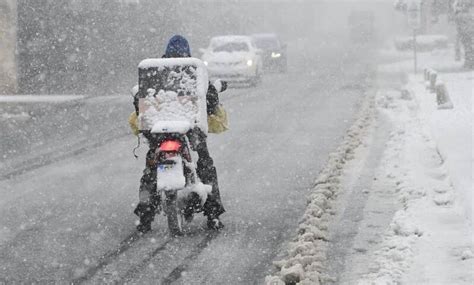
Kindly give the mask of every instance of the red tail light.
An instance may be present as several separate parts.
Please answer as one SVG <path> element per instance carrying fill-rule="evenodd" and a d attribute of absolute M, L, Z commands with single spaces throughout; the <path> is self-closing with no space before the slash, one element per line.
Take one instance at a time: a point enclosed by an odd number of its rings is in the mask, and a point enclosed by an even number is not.
<path fill-rule="evenodd" d="M 178 152 L 180 149 L 182 145 L 180 141 L 174 140 L 167 140 L 163 142 L 162 142 L 159 148 L 160 151 L 171 152 Z"/>

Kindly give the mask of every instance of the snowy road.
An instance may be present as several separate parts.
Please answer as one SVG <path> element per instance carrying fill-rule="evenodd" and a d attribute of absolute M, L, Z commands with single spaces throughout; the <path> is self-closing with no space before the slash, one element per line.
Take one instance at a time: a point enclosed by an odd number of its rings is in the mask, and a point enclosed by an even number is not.
<path fill-rule="evenodd" d="M 218 170 L 222 198 L 227 211 L 222 217 L 226 227 L 220 234 L 211 234 L 204 230 L 205 220 L 200 216 L 192 222 L 183 238 L 170 238 L 164 219 L 161 215 L 153 225 L 154 231 L 130 245 L 122 243 L 134 230 L 135 216 L 131 213 L 137 198 L 138 183 L 144 163 L 145 146 L 140 149 L 140 159 L 134 160 L 131 151 L 136 142 L 133 136 L 118 139 L 86 152 L 0 182 L 0 281 L 46 282 L 69 281 L 92 283 L 120 281 L 118 282 L 177 284 L 259 284 L 271 268 L 271 263 L 283 242 L 295 232 L 295 227 L 305 208 L 306 194 L 330 152 L 337 146 L 346 128 L 350 125 L 365 87 L 360 85 L 361 79 L 369 73 L 370 67 L 367 51 L 337 50 L 333 47 L 319 50 L 319 57 L 295 57 L 287 74 L 269 74 L 259 88 L 228 90 L 220 96 L 229 113 L 231 130 L 219 136 L 210 135 L 209 146 Z M 300 74 L 296 67 L 306 70 Z"/>

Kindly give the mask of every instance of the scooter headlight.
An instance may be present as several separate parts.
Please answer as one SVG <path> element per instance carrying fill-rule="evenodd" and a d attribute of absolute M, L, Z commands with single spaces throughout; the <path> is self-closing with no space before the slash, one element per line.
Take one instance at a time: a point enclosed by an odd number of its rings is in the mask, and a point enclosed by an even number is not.
<path fill-rule="evenodd" d="M 281 57 L 281 54 L 279 53 L 272 52 L 271 57 L 273 58 L 277 58 Z"/>
<path fill-rule="evenodd" d="M 250 59 L 248 60 L 247 60 L 246 64 L 247 62 L 247 66 L 249 66 L 249 67 L 253 65 L 253 61 Z"/>

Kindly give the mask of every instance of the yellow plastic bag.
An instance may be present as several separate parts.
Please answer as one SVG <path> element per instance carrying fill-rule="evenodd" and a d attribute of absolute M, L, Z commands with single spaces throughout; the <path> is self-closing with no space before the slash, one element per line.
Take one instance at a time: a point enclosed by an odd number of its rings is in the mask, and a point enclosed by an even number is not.
<path fill-rule="evenodd" d="M 222 105 L 219 105 L 216 110 L 216 114 L 210 115 L 208 117 L 208 132 L 217 134 L 228 130 L 229 129 L 228 124 L 227 114 L 225 110 Z"/>
<path fill-rule="evenodd" d="M 139 135 L 138 121 L 138 117 L 135 111 L 130 114 L 128 121 L 133 134 L 137 136 Z"/>

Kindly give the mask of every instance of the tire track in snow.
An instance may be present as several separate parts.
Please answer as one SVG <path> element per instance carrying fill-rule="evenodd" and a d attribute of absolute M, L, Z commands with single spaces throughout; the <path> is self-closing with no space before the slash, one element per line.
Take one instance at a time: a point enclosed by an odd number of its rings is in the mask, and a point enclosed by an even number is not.
<path fill-rule="evenodd" d="M 167 241 L 159 247 L 157 248 L 150 254 L 137 265 L 134 266 L 127 271 L 124 276 L 119 283 L 125 283 L 129 280 L 133 280 L 145 267 L 145 266 L 149 264 L 154 257 L 159 253 L 164 250 L 171 239 Z"/>
<path fill-rule="evenodd" d="M 142 238 L 142 234 L 137 231 L 135 231 L 124 239 L 117 248 L 111 250 L 100 257 L 98 262 L 96 266 L 90 268 L 81 276 L 72 280 L 72 284 L 81 284 L 91 279 L 98 272 L 105 267 L 111 263 L 120 255 L 132 247 L 132 245 L 136 242 Z M 153 253 L 155 255 L 162 251 L 166 246 L 172 239 L 170 238 L 164 242 L 161 246 L 156 249 Z"/>
<path fill-rule="evenodd" d="M 82 284 L 92 280 L 95 275 L 101 270 L 114 262 L 118 257 L 129 249 L 139 240 L 141 240 L 141 234 L 137 232 L 134 232 L 123 240 L 116 249 L 114 249 L 108 252 L 101 257 L 97 265 L 88 269 L 82 276 L 72 280 L 72 284 Z M 190 254 L 185 257 L 183 262 L 173 269 L 171 272 L 160 284 L 169 284 L 177 280 L 181 277 L 181 273 L 187 269 L 191 263 L 210 243 L 214 239 L 219 235 L 219 232 L 208 232 L 204 238 L 197 244 Z M 145 269 L 150 262 L 166 249 L 169 243 L 175 240 L 175 238 L 169 238 L 156 248 L 139 263 L 128 269 L 122 277 L 114 282 L 115 283 L 121 284 L 130 282 L 140 277 L 140 273 Z"/>
<path fill-rule="evenodd" d="M 207 248 L 211 241 L 219 235 L 220 231 L 211 231 L 206 236 L 195 248 L 184 260 L 181 264 L 174 268 L 169 275 L 162 280 L 161 284 L 165 285 L 170 284 L 175 281 L 181 278 L 181 274 L 188 268 L 192 261 L 194 261 L 205 248 Z"/>

